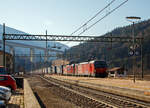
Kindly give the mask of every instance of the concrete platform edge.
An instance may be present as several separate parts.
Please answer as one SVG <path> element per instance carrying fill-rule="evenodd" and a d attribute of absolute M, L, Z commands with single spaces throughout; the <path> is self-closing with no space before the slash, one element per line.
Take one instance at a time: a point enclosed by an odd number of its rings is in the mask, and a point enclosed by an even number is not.
<path fill-rule="evenodd" d="M 37 100 L 36 97 L 35 97 L 33 92 L 27 80 L 25 78 L 24 80 L 24 108 L 41 108 L 40 105 Z"/>

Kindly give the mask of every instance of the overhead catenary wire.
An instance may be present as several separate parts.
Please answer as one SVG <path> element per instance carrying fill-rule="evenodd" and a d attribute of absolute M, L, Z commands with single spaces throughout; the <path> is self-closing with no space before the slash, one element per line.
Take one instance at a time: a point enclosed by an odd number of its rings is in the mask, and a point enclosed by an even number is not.
<path fill-rule="evenodd" d="M 99 11 L 91 18 L 81 26 L 69 35 L 71 35 L 71 36 L 80 30 L 84 27 L 88 25 L 87 24 L 93 20 L 95 18 L 106 9 L 114 2 L 117 0 L 112 0 L 111 2 L 107 4 L 104 8 Z M 86 29 L 85 27 L 83 31 L 86 31 Z M 70 43 L 71 42 L 67 42 L 66 44 Z"/>
<path fill-rule="evenodd" d="M 102 12 L 107 8 L 114 2 L 117 0 L 113 0 L 102 9 L 91 18 L 81 26 L 73 32 L 70 34 L 72 35 L 77 32 L 81 29 L 91 21 L 95 18 Z"/>
<path fill-rule="evenodd" d="M 117 7 L 113 9 L 100 19 L 88 27 L 83 30 L 83 31 L 78 34 L 78 36 L 82 34 L 86 31 L 93 27 L 95 25 L 103 19 L 116 10 L 127 2 L 128 0 L 123 1 L 125 2 L 120 3 Z M 72 33 L 70 34 L 72 35 L 77 32 L 81 29 L 86 25 L 87 27 L 87 23 L 88 23 L 94 19 L 96 17 L 108 7 L 116 0 L 113 0 L 101 10 L 90 19 L 85 23 L 77 29 Z M 69 43 L 68 41 L 67 45 Z"/>
<path fill-rule="evenodd" d="M 120 7 L 125 4 L 128 0 L 126 0 L 120 4 L 115 8 L 113 9 L 104 16 L 91 25 L 88 27 L 83 31 L 78 34 L 78 36 L 82 34 L 86 31 L 91 28 L 103 19 L 112 13 Z"/>

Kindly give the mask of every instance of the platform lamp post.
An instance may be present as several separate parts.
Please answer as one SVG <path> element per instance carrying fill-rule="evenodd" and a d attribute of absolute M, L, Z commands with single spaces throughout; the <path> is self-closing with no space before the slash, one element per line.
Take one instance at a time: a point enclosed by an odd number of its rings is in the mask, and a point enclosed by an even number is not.
<path fill-rule="evenodd" d="M 141 17 L 131 16 L 130 17 L 126 17 L 127 21 L 131 22 L 133 24 L 132 29 L 133 41 L 132 45 L 133 44 L 132 46 L 133 50 L 133 78 L 134 76 L 133 81 L 135 84 L 135 72 L 134 68 L 135 62 L 135 50 L 136 46 L 135 39 L 135 32 L 134 34 L 135 30 L 134 24 L 138 21 L 136 20 L 139 20 L 141 19 Z"/>

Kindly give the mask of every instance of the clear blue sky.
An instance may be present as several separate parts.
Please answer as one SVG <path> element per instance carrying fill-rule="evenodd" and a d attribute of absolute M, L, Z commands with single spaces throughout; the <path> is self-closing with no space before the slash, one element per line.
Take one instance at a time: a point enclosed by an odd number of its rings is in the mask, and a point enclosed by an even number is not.
<path fill-rule="evenodd" d="M 46 29 L 48 30 L 48 34 L 54 34 L 69 35 L 82 24 L 94 15 L 101 9 L 105 7 L 111 0 L 1 0 L 0 3 L 0 24 L 4 23 L 8 26 L 28 33 L 35 34 L 44 34 Z M 104 34 L 109 31 L 113 30 L 114 28 L 122 26 L 129 25 L 130 23 L 126 21 L 125 17 L 128 16 L 139 16 L 144 20 L 148 19 L 150 18 L 149 14 L 150 6 L 150 0 L 129 0 L 126 4 L 121 7 L 106 18 L 94 26 L 94 27 L 83 34 L 81 35 L 96 35 L 96 36 Z M 116 2 L 96 18 L 94 21 L 98 20 L 110 10 L 125 0 L 116 0 Z"/>

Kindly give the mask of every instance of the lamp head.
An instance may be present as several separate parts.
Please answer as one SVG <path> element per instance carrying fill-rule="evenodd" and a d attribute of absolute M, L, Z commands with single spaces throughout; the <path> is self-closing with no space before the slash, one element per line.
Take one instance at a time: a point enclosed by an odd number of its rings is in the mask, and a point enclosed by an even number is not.
<path fill-rule="evenodd" d="M 131 16 L 130 17 L 126 17 L 126 19 L 127 19 L 140 20 L 141 18 L 142 17 Z"/>

